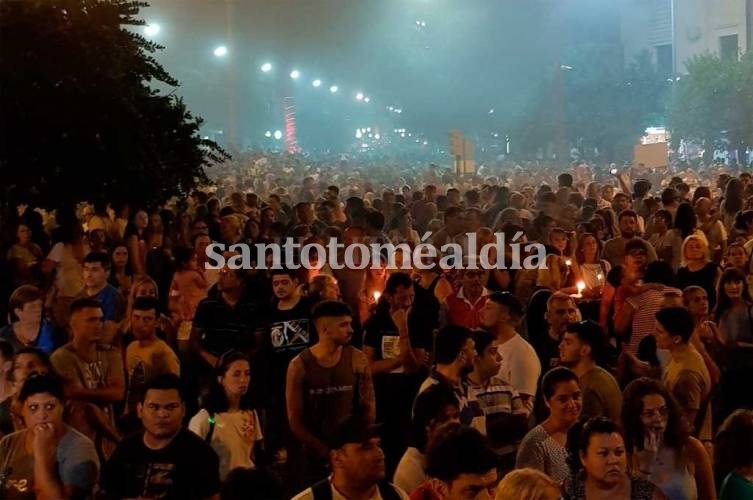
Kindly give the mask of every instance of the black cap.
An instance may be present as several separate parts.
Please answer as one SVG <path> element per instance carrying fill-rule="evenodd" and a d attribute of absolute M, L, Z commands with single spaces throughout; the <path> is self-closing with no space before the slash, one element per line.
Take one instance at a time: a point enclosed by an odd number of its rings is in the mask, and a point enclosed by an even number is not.
<path fill-rule="evenodd" d="M 369 423 L 365 418 L 358 416 L 348 415 L 336 424 L 327 443 L 330 449 L 334 450 L 341 448 L 347 444 L 360 444 L 365 443 L 371 439 L 379 436 L 381 425 Z"/>
<path fill-rule="evenodd" d="M 522 318 L 524 312 L 521 302 L 512 293 L 504 291 L 506 292 L 494 292 L 489 296 L 488 300 L 507 307 L 509 312 Z"/>

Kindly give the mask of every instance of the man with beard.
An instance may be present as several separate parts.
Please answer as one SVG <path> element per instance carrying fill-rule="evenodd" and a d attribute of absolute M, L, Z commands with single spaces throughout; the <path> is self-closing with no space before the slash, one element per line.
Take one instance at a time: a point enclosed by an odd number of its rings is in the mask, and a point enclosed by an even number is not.
<path fill-rule="evenodd" d="M 432 344 L 431 331 L 423 329 L 419 323 L 408 321 L 417 312 L 413 309 L 414 289 L 413 282 L 408 274 L 398 272 L 391 275 L 387 280 L 382 300 L 378 303 L 375 312 L 364 325 L 364 352 L 368 358 L 374 377 L 378 414 L 378 421 L 384 424 L 385 428 L 383 448 L 387 457 L 388 469 L 392 471 L 404 450 L 407 439 L 406 430 L 410 425 L 412 404 L 418 389 L 426 374 L 423 368 Z"/>
<path fill-rule="evenodd" d="M 546 319 L 549 326 L 546 335 L 540 335 L 535 342 L 531 342 L 539 358 L 543 371 L 547 371 L 559 364 L 559 345 L 564 334 L 569 324 L 574 323 L 579 320 L 579 311 L 573 298 L 566 294 L 559 292 L 555 292 L 547 301 Z"/>
<path fill-rule="evenodd" d="M 620 236 L 611 239 L 606 242 L 603 249 L 603 258 L 609 261 L 612 267 L 614 267 L 622 263 L 624 258 L 626 242 L 638 234 L 639 230 L 638 221 L 638 217 L 635 211 L 627 209 L 620 212 L 618 221 L 620 232 Z M 657 259 L 656 253 L 653 247 L 648 245 L 648 262 L 652 262 Z"/>
<path fill-rule="evenodd" d="M 471 426 L 482 431 L 485 425 L 485 416 L 483 410 L 478 402 L 469 398 L 468 384 L 465 378 L 473 369 L 477 355 L 472 330 L 459 326 L 447 326 L 438 332 L 435 342 L 435 366 L 428 377 L 421 386 L 418 393 L 419 395 L 432 385 L 439 384 L 444 384 L 452 389 L 459 403 L 460 412 L 459 417 L 461 424 Z"/>
<path fill-rule="evenodd" d="M 601 360 L 604 352 L 604 334 L 600 326 L 592 321 L 583 321 L 568 325 L 559 347 L 560 360 L 561 364 L 569 368 L 578 376 L 582 394 L 582 415 L 589 417 L 605 417 L 615 422 L 619 422 L 622 405 L 622 394 L 615 378 L 606 370 L 596 364 Z"/>
<path fill-rule="evenodd" d="M 294 497 L 293 500 L 352 499 L 385 500 L 407 500 L 408 496 L 401 489 L 385 481 L 385 462 L 378 433 L 379 427 L 357 416 L 348 416 L 337 424 L 332 437 L 329 441 L 329 459 L 332 472 L 331 476 L 315 484 Z"/>

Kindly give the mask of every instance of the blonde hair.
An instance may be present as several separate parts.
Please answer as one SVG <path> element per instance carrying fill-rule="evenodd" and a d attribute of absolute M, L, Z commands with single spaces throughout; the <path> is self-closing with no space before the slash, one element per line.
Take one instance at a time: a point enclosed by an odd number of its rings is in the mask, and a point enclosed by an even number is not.
<path fill-rule="evenodd" d="M 550 500 L 557 497 L 561 492 L 560 488 L 557 482 L 542 472 L 531 468 L 521 468 L 513 471 L 507 474 L 499 484 L 496 491 L 495 500 Z"/>
<path fill-rule="evenodd" d="M 683 242 L 681 248 L 681 265 L 685 266 L 687 265 L 686 252 L 686 248 L 688 244 L 691 240 L 696 240 L 701 246 L 707 261 L 709 260 L 709 247 L 708 242 L 705 237 L 703 237 L 696 233 L 697 234 L 692 234 L 686 237 Z"/>

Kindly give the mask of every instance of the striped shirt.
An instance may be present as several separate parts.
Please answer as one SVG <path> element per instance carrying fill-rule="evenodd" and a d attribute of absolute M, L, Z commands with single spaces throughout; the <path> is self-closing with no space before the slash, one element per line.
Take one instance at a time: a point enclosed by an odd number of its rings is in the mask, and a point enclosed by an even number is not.
<path fill-rule="evenodd" d="M 666 293 L 671 292 L 681 295 L 682 293 L 679 289 L 665 286 L 659 289 L 647 289 L 637 295 L 627 298 L 626 302 L 631 305 L 634 311 L 632 322 L 631 335 L 629 341 L 626 345 L 629 352 L 634 355 L 637 355 L 639 345 L 642 340 L 653 333 L 655 329 L 656 320 L 655 316 L 659 309 Z"/>

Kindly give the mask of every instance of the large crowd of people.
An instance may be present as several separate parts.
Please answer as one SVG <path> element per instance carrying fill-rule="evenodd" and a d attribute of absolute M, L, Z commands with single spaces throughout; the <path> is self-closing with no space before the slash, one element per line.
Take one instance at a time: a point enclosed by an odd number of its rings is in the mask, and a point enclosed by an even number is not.
<path fill-rule="evenodd" d="M 253 154 L 214 169 L 215 184 L 148 207 L 93 196 L 79 205 L 43 209 L 24 194 L 3 215 L 0 303 L 0 499 L 63 498 L 428 500 L 513 499 L 753 499 L 753 393 L 746 386 L 753 375 L 753 185 L 748 170 L 714 164 L 701 168 L 600 170 L 579 161 L 561 168 L 543 164 L 502 165 L 460 178 L 441 168 L 362 163 L 343 157 L 318 162 L 278 155 Z M 432 258 L 411 269 L 391 268 L 389 255 L 378 256 L 382 266 L 332 266 L 313 255 L 294 256 L 303 266 L 213 266 L 206 249 L 213 244 L 278 244 L 288 237 L 302 243 L 405 243 L 409 246 L 459 244 L 466 262 L 475 258 L 468 232 L 482 245 L 504 233 L 507 244 L 491 253 L 491 264 L 510 256 L 512 240 L 540 243 L 546 252 L 545 265 L 530 269 L 449 268 Z M 343 253 L 328 257 L 345 265 Z"/>

